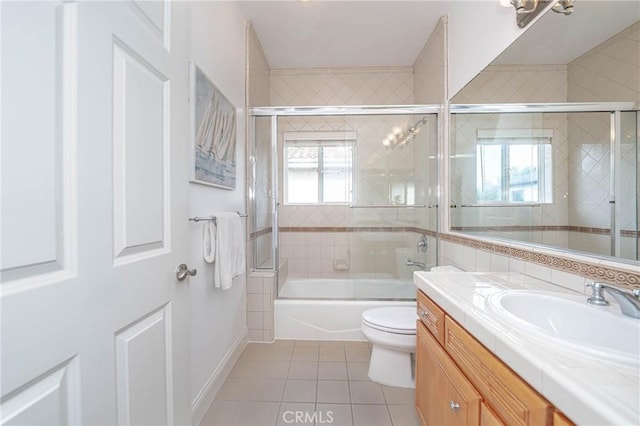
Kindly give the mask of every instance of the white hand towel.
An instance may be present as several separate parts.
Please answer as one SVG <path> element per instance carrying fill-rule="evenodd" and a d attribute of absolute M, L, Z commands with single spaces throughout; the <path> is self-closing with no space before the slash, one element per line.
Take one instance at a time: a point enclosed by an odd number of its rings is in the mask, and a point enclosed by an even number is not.
<path fill-rule="evenodd" d="M 227 289 L 231 287 L 233 279 L 239 275 L 245 272 L 245 258 L 244 245 L 245 239 L 242 230 L 242 226 L 238 213 L 221 213 L 216 215 L 216 240 L 215 255 L 214 284 L 216 288 Z"/>
<path fill-rule="evenodd" d="M 214 220 L 208 220 L 203 229 L 203 254 L 204 260 L 208 263 L 213 263 L 215 259 L 216 247 L 216 224 Z"/>

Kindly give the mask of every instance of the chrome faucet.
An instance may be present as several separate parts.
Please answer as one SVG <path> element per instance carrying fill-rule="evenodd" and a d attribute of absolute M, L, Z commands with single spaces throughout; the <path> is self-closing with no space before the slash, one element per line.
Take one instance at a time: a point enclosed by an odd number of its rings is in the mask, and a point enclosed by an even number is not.
<path fill-rule="evenodd" d="M 411 260 L 412 259 L 407 259 L 406 264 L 408 266 L 415 266 L 423 270 L 427 267 L 426 266 L 425 263 L 420 262 Z"/>
<path fill-rule="evenodd" d="M 605 291 L 614 297 L 614 298 L 620 306 L 622 313 L 627 316 L 638 319 L 640 319 L 640 290 L 634 290 L 630 292 L 625 291 L 604 283 L 594 282 L 587 282 L 584 286 L 593 288 L 593 293 L 587 300 L 588 303 L 601 306 L 609 305 L 609 303 L 604 297 L 603 291 Z"/>

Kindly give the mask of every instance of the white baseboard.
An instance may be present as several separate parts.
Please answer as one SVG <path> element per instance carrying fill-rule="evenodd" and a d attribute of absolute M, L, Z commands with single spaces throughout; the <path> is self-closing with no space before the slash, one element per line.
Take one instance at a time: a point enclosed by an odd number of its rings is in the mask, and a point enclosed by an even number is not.
<path fill-rule="evenodd" d="M 194 400 L 191 405 L 192 425 L 199 425 L 218 392 L 224 383 L 234 365 L 235 365 L 240 355 L 248 343 L 248 330 L 246 327 L 241 334 L 233 344 L 216 369 L 207 381 Z"/>

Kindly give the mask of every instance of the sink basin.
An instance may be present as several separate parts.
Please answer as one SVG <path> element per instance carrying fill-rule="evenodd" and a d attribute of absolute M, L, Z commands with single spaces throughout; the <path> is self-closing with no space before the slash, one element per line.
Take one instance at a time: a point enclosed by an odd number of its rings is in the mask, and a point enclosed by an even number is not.
<path fill-rule="evenodd" d="M 548 340 L 563 347 L 608 360 L 636 365 L 640 363 L 640 320 L 622 316 L 617 305 L 603 308 L 586 304 L 586 296 L 578 296 L 549 292 L 529 290 L 506 290 L 488 297 L 488 307 L 511 327 L 535 337 Z"/>

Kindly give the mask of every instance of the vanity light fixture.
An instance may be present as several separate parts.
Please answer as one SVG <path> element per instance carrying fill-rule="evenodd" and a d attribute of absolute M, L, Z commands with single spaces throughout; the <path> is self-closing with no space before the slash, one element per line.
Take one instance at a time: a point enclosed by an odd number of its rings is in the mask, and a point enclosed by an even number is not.
<path fill-rule="evenodd" d="M 574 0 L 559 0 L 556 4 L 552 6 L 552 10 L 557 13 L 561 13 L 567 15 L 571 14 L 573 12 L 574 8 Z"/>
<path fill-rule="evenodd" d="M 538 0 L 511 0 L 511 4 L 515 7 L 517 15 L 527 14 L 535 11 L 538 5 Z"/>
<path fill-rule="evenodd" d="M 574 0 L 510 0 L 510 4 L 516 9 L 516 22 L 519 28 L 523 28 L 525 27 L 548 6 L 552 3 L 554 3 L 551 9 L 555 12 L 567 15 L 571 14 L 574 9 Z"/>

